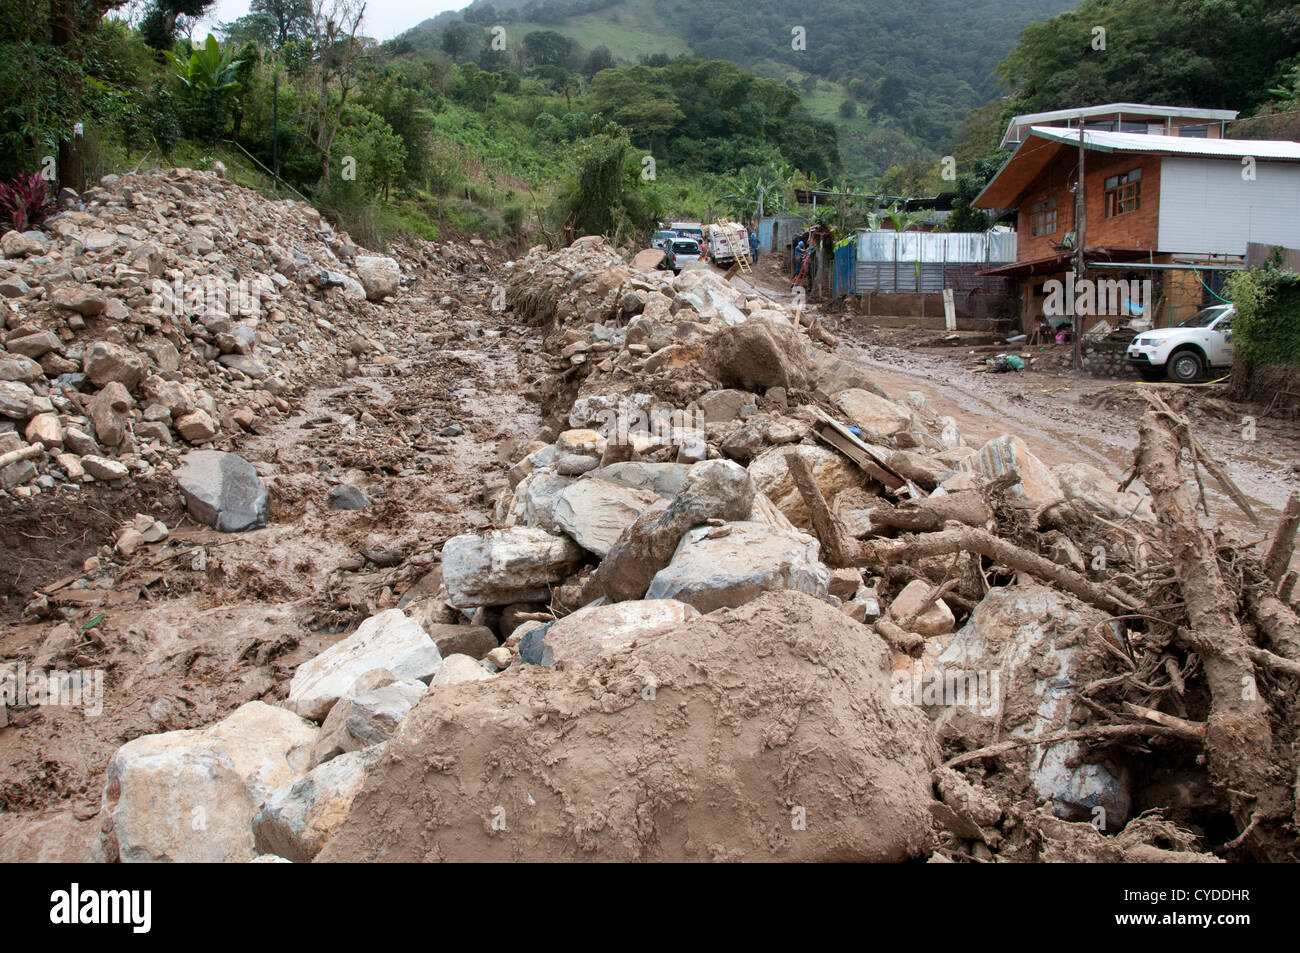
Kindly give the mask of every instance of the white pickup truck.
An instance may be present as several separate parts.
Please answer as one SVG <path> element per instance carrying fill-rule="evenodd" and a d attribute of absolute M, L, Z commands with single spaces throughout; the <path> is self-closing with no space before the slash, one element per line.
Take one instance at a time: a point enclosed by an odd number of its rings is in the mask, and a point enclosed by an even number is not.
<path fill-rule="evenodd" d="M 1226 368 L 1231 366 L 1233 357 L 1232 334 L 1232 319 L 1236 309 L 1230 303 L 1205 308 L 1175 327 L 1141 332 L 1127 347 L 1128 362 L 1144 380 L 1157 381 L 1166 376 L 1173 381 L 1185 383 L 1197 381 L 1208 368 Z"/>

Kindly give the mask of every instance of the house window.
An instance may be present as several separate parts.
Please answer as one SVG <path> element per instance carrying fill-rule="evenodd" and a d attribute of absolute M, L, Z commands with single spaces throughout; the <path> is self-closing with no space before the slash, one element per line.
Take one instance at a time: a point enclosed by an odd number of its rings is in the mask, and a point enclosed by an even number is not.
<path fill-rule="evenodd" d="M 1030 220 L 1031 232 L 1032 236 L 1050 235 L 1055 233 L 1058 227 L 1057 218 L 1057 201 L 1054 196 L 1034 204 L 1030 208 Z"/>
<path fill-rule="evenodd" d="M 1186 125 L 1178 127 L 1178 136 L 1183 137 L 1208 138 L 1209 132 L 1208 124 L 1200 124 L 1196 125 Z"/>
<path fill-rule="evenodd" d="M 1135 169 L 1123 174 L 1109 177 L 1105 181 L 1105 216 L 1109 218 L 1140 209 L 1141 169 Z"/>

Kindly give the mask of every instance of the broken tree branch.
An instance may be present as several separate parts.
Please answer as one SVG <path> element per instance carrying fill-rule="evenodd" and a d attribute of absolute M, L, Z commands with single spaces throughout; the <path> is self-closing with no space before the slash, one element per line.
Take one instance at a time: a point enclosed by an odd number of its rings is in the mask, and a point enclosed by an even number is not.
<path fill-rule="evenodd" d="M 1122 706 L 1128 713 L 1152 722 L 1172 729 L 1188 740 L 1203 742 L 1206 730 L 1206 724 L 1186 720 L 1151 708 L 1125 701 Z"/>
<path fill-rule="evenodd" d="M 854 564 L 869 567 L 878 572 L 891 564 L 915 562 L 926 557 L 949 555 L 958 552 L 975 552 L 1009 567 L 1041 578 L 1110 614 L 1124 614 L 1140 610 L 1141 606 L 1136 600 L 1112 588 L 1096 585 L 1077 572 L 1012 544 L 983 530 L 971 527 L 958 526 L 940 532 L 889 540 L 878 539 L 862 543 Z"/>
<path fill-rule="evenodd" d="M 1266 577 L 1276 584 L 1280 582 L 1289 565 L 1298 529 L 1300 529 L 1300 491 L 1292 491 L 1288 499 L 1268 550 L 1264 558 L 1264 570 Z"/>
<path fill-rule="evenodd" d="M 786 454 L 785 459 L 790 473 L 799 492 L 810 512 L 813 528 L 822 545 L 822 561 L 833 568 L 841 568 L 850 564 L 846 561 L 846 545 L 835 519 L 815 481 L 811 467 L 804 458 L 794 451 Z"/>
<path fill-rule="evenodd" d="M 893 649 L 914 658 L 920 657 L 926 640 L 916 633 L 905 630 L 887 618 L 881 617 L 871 624 L 873 629 Z"/>
<path fill-rule="evenodd" d="M 1048 745 L 1077 740 L 1101 740 L 1140 736 L 1164 736 L 1188 740 L 1181 730 L 1154 724 L 1127 724 L 1098 726 L 1039 737 L 1016 737 L 959 755 L 944 763 L 943 768 L 954 768 L 983 758 L 1000 756 L 1021 747 L 1037 745 Z"/>
<path fill-rule="evenodd" d="M 1195 502 L 1179 468 L 1180 423 L 1157 398 L 1139 422 L 1138 466 L 1143 481 L 1150 491 L 1165 541 L 1172 553 L 1190 629 L 1179 633 L 1179 640 L 1200 654 L 1211 696 L 1205 739 L 1210 775 L 1223 789 L 1240 832 L 1257 810 L 1266 818 L 1279 818 L 1290 795 L 1278 783 L 1273 771 L 1274 751 L 1268 709 L 1257 688 L 1247 640 L 1236 615 L 1236 602 L 1221 573 L 1214 543 L 1197 522 Z M 1258 825 L 1250 841 L 1266 859 L 1282 859 L 1289 853 L 1282 834 L 1271 821 Z"/>
<path fill-rule="evenodd" d="M 11 451 L 0 455 L 0 470 L 14 463 L 34 458 L 46 452 L 43 444 L 35 443 L 17 450 Z"/>

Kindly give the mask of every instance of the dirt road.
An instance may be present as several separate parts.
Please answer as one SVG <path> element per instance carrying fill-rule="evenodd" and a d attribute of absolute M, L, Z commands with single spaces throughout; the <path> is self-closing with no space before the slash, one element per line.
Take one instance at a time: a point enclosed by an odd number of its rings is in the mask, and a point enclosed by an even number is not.
<path fill-rule="evenodd" d="M 900 399 L 909 392 L 919 392 L 936 412 L 956 419 L 967 442 L 977 446 L 992 437 L 1013 431 L 1025 439 L 1033 452 L 1047 463 L 1086 462 L 1119 479 L 1129 469 L 1137 442 L 1137 419 L 1146 406 L 1137 377 L 1122 380 L 1100 379 L 1055 370 L 1055 352 L 1036 363 L 1052 368 L 1000 374 L 983 372 L 985 349 L 918 345 L 918 340 L 943 337 L 889 329 L 866 329 L 849 317 L 824 313 L 815 305 L 808 310 L 840 338 L 840 354 L 870 369 L 880 387 Z M 1227 469 L 1231 477 L 1258 509 L 1263 525 L 1271 526 L 1290 492 L 1300 486 L 1300 423 L 1285 417 L 1265 416 L 1265 407 L 1226 400 L 1226 384 L 1189 387 L 1157 385 L 1166 398 L 1172 391 L 1182 395 L 1199 440 Z M 762 260 L 751 286 L 757 292 L 785 302 L 792 297 L 780 271 Z M 1235 505 L 1210 481 L 1206 492 L 1214 516 L 1251 528 Z"/>

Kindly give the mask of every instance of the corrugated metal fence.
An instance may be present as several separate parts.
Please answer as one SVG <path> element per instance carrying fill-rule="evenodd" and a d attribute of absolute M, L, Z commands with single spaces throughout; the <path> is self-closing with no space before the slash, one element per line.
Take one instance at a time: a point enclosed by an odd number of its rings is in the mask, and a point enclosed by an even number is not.
<path fill-rule="evenodd" d="M 836 288 L 836 294 L 881 292 L 937 292 L 947 288 L 963 291 L 975 290 L 1004 291 L 1007 284 L 1004 279 L 982 277 L 979 272 L 989 267 L 1012 262 L 1016 260 L 1016 233 L 1009 231 L 966 233 L 869 231 L 861 230 L 847 249 L 856 246 L 851 287 L 848 278 L 840 278 L 841 247 L 836 248 Z"/>

